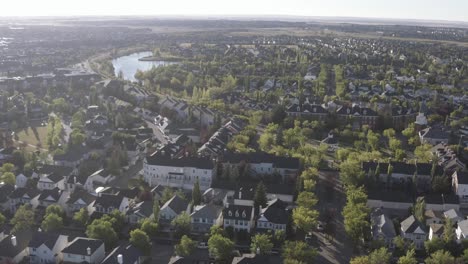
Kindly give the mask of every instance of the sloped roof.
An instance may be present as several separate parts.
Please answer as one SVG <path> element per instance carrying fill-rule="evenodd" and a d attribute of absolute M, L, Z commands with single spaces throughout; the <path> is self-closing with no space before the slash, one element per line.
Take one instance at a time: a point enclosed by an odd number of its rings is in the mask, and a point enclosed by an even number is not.
<path fill-rule="evenodd" d="M 424 232 L 426 233 L 426 231 L 423 224 L 418 221 L 412 214 L 411 216 L 401 222 L 401 230 L 405 233 L 413 233 L 419 229 Z"/>
<path fill-rule="evenodd" d="M 161 208 L 161 210 L 166 207 L 168 207 L 172 209 L 176 214 L 179 214 L 187 210 L 188 205 L 189 203 L 183 199 L 178 196 L 179 195 L 174 195 L 171 199 L 166 202 Z"/>
<path fill-rule="evenodd" d="M 74 254 L 79 255 L 88 255 L 87 252 L 87 248 L 91 248 L 91 253 L 93 253 L 100 247 L 104 244 L 104 242 L 100 240 L 81 237 L 77 237 L 66 247 L 62 250 L 62 253 Z"/>

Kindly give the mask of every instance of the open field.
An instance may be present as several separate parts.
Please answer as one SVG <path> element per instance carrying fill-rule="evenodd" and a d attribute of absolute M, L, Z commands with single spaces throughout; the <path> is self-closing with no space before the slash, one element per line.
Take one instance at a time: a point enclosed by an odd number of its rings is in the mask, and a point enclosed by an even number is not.
<path fill-rule="evenodd" d="M 46 142 L 47 140 L 47 127 L 45 126 L 40 126 L 36 127 L 28 127 L 28 128 L 17 133 L 18 139 L 16 142 L 18 146 L 21 145 L 26 145 L 26 149 L 33 151 L 37 149 L 35 148 L 40 144 L 41 149 L 42 148 L 46 148 L 47 146 Z"/>

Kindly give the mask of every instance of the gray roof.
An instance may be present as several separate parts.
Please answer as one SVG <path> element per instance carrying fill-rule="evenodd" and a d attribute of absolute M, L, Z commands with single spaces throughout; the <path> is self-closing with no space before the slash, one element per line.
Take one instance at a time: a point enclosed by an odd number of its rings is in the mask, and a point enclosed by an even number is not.
<path fill-rule="evenodd" d="M 90 248 L 92 253 L 94 253 L 100 246 L 104 244 L 103 241 L 99 240 L 86 238 L 82 237 L 77 237 L 66 247 L 62 250 L 62 253 L 67 253 L 81 255 L 89 255 L 87 254 L 87 250 L 88 246 Z"/>
<path fill-rule="evenodd" d="M 444 215 L 445 217 L 457 222 L 464 219 L 463 215 L 457 210 L 453 209 L 451 209 L 446 211 L 445 210 Z"/>
<path fill-rule="evenodd" d="M 114 249 L 101 263 L 102 264 L 114 264 L 118 263 L 117 258 L 117 257 L 120 253 L 123 257 L 123 263 L 125 264 L 136 263 L 139 259 L 141 257 L 145 255 L 140 250 L 129 243 L 120 246 Z"/>
<path fill-rule="evenodd" d="M 177 195 L 174 195 L 171 199 L 164 204 L 161 208 L 162 209 L 166 207 L 168 207 L 172 209 L 176 214 L 179 214 L 187 210 L 188 204 L 188 202 L 181 198 Z"/>
<path fill-rule="evenodd" d="M 464 220 L 457 223 L 459 229 L 460 228 L 462 234 L 466 237 L 468 236 L 468 220 Z"/>
<path fill-rule="evenodd" d="M 392 238 L 396 236 L 396 232 L 393 223 L 390 218 L 386 215 L 380 212 L 375 212 L 377 213 L 373 213 L 371 220 L 372 224 L 372 233 L 375 237 L 378 234 L 382 234 L 387 238 Z"/>
<path fill-rule="evenodd" d="M 192 218 L 197 218 L 214 219 L 218 218 L 218 217 L 222 210 L 222 207 L 210 204 L 208 204 L 204 205 L 195 207 L 194 211 L 191 215 Z"/>
<path fill-rule="evenodd" d="M 412 215 L 408 217 L 408 218 L 401 222 L 401 230 L 405 233 L 413 233 L 419 228 L 424 232 L 426 233 L 427 232 L 422 224 Z"/>

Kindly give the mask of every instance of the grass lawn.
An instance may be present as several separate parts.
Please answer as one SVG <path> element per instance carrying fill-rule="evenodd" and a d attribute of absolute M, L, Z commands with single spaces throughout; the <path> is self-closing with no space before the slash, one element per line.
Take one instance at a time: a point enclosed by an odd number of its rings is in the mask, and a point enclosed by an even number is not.
<path fill-rule="evenodd" d="M 23 145 L 28 143 L 27 149 L 36 150 L 35 148 L 40 142 L 41 148 L 47 148 L 46 139 L 47 141 L 47 127 L 45 126 L 39 126 L 37 127 L 28 127 L 28 128 L 17 133 L 18 139 L 16 140 L 23 142 Z M 22 143 L 18 143 L 19 146 Z"/>

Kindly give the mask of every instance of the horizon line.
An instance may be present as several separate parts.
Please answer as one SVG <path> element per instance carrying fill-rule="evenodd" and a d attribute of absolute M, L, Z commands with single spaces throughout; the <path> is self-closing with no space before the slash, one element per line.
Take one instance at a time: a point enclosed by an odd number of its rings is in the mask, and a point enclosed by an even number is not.
<path fill-rule="evenodd" d="M 106 14 L 102 15 L 96 14 L 78 14 L 74 15 L 70 14 L 65 14 L 63 15 L 0 15 L 0 20 L 5 19 L 53 19 L 76 18 L 123 18 L 121 19 L 130 18 L 156 18 L 160 17 L 167 18 L 216 18 L 221 19 L 244 18 L 254 19 L 261 18 L 280 19 L 285 18 L 305 20 L 331 20 L 335 19 L 342 20 L 365 20 L 388 21 L 386 22 L 395 21 L 400 21 L 434 23 L 460 23 L 468 25 L 468 21 L 462 20 L 429 19 L 423 18 L 408 18 L 386 17 L 375 17 L 345 16 L 325 16 L 303 15 L 277 14 L 127 14 L 123 15 L 113 14 Z"/>

